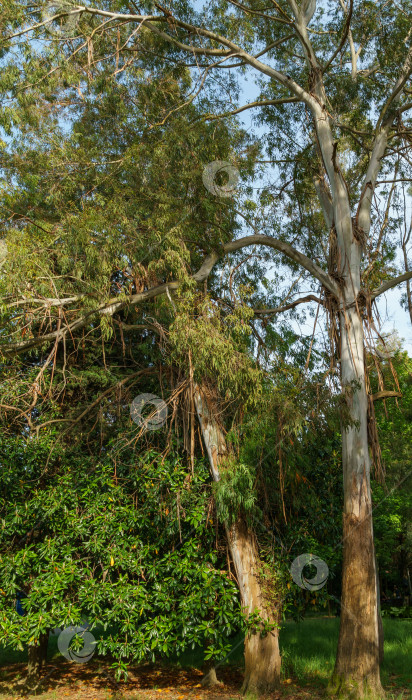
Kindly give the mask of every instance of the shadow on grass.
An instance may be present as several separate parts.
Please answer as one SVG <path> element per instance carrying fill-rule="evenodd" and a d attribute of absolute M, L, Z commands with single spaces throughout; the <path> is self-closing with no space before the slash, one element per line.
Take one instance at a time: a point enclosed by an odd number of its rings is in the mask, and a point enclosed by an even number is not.
<path fill-rule="evenodd" d="M 300 623 L 289 621 L 283 624 L 280 634 L 280 642 L 284 673 L 288 673 L 294 677 L 302 684 L 313 684 L 325 687 L 333 671 L 339 631 L 339 619 L 321 619 L 307 619 Z M 412 690 L 412 620 L 394 620 L 385 618 L 383 622 L 384 630 L 384 661 L 381 671 L 382 681 L 385 687 L 395 690 L 399 688 Z"/>

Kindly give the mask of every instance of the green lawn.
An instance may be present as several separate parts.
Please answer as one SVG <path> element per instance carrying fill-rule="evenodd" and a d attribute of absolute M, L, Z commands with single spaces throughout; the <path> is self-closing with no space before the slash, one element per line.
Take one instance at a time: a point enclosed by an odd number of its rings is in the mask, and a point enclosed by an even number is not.
<path fill-rule="evenodd" d="M 292 677 L 302 685 L 325 687 L 333 671 L 339 631 L 339 618 L 309 618 L 299 623 L 288 621 L 283 624 L 280 635 L 283 674 L 285 678 Z M 381 671 L 383 686 L 388 687 L 410 688 L 412 697 L 412 620 L 398 620 L 385 618 L 383 622 L 385 639 L 385 660 Z M 234 640 L 232 650 L 226 663 L 231 664 L 242 664 L 243 647 L 241 635 Z M 179 663 L 183 666 L 201 666 L 201 654 L 195 650 L 185 656 Z"/>
<path fill-rule="evenodd" d="M 288 673 L 298 679 L 302 684 L 309 684 L 318 683 L 325 686 L 333 670 L 338 637 L 339 625 L 339 619 L 321 619 L 306 619 L 302 623 L 286 622 L 281 632 L 280 636 L 284 673 Z M 384 645 L 385 657 L 382 669 L 382 681 L 384 686 L 395 685 L 412 690 L 412 620 L 397 620 L 385 618 L 383 622 L 384 626 L 385 646 Z"/>

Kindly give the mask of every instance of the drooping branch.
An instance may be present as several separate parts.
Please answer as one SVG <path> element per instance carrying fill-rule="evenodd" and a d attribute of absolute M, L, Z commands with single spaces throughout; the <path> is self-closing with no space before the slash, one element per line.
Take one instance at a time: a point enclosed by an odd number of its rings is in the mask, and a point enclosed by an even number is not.
<path fill-rule="evenodd" d="M 325 271 L 307 256 L 296 249 L 288 243 L 265 235 L 257 234 L 241 238 L 225 244 L 224 249 L 226 253 L 233 252 L 241 248 L 251 245 L 263 245 L 279 251 L 303 267 L 327 289 L 335 296 L 339 296 L 339 290 L 336 284 L 326 271 Z"/>
<path fill-rule="evenodd" d="M 0 344 L 0 350 L 5 355 L 15 354 L 26 351 L 48 342 L 58 341 L 84 327 L 94 316 L 101 317 L 112 317 L 123 309 L 140 304 L 154 298 L 177 290 L 182 283 L 176 280 L 161 284 L 139 293 L 132 295 L 125 300 L 116 298 L 112 299 L 55 331 L 17 343 L 5 344 Z M 324 287 L 335 296 L 339 296 L 339 289 L 331 277 L 319 266 L 307 256 L 296 249 L 287 242 L 267 236 L 258 234 L 241 238 L 223 245 L 223 254 L 227 254 L 252 245 L 262 245 L 277 250 L 304 268 L 320 281 Z M 223 255 L 213 251 L 207 256 L 199 269 L 191 278 L 199 284 L 207 279 L 214 266 Z"/>

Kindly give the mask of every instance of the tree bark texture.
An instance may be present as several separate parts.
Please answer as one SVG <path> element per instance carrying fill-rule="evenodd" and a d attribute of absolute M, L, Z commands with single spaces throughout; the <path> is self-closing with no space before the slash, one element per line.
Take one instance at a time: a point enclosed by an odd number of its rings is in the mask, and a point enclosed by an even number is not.
<path fill-rule="evenodd" d="M 370 696 L 383 697 L 383 691 L 380 680 L 379 621 L 376 562 L 374 547 L 370 477 L 370 463 L 367 424 L 367 398 L 365 377 L 363 323 L 356 305 L 347 306 L 340 316 L 341 358 L 341 377 L 347 413 L 342 422 L 342 449 L 344 488 L 342 600 L 340 622 L 340 630 L 336 663 L 331 686 L 340 693 L 359 698 Z"/>
<path fill-rule="evenodd" d="M 254 533 L 240 517 L 232 527 L 226 527 L 227 539 L 238 582 L 242 607 L 248 616 L 257 610 L 263 619 L 271 622 L 276 621 L 266 605 L 259 578 L 259 558 Z M 254 696 L 269 692 L 279 684 L 281 661 L 279 648 L 278 629 L 276 628 L 263 637 L 258 631 L 248 633 L 245 639 L 245 674 L 242 692 L 247 695 Z M 195 404 L 203 438 L 209 458 L 211 472 L 214 480 L 219 481 L 221 460 L 227 453 L 224 435 L 203 390 L 195 386 Z"/>
<path fill-rule="evenodd" d="M 49 632 L 40 635 L 39 643 L 37 645 L 28 647 L 28 657 L 27 678 L 28 682 L 32 684 L 39 680 L 41 672 L 46 664 L 47 658 Z"/>

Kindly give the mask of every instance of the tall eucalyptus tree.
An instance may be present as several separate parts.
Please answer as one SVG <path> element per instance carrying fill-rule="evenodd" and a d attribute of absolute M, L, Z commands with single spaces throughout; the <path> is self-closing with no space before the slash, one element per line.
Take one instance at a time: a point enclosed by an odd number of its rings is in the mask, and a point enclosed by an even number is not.
<path fill-rule="evenodd" d="M 7 49 L 31 34 L 39 40 L 51 29 L 50 7 L 56 8 L 56 22 L 63 22 L 66 31 L 57 28 L 47 57 L 26 59 L 23 67 L 11 63 L 2 80 L 5 90 L 20 76 L 21 89 L 13 95 L 20 108 L 28 110 L 42 79 L 50 92 L 57 88 L 53 76 L 60 71 L 71 86 L 92 80 L 97 65 L 115 60 L 114 75 L 132 63 L 164 74 L 177 69 L 199 76 L 197 86 L 187 101 L 198 99 L 207 119 L 224 119 L 248 109 L 258 109 L 272 163 L 283 171 L 275 218 L 258 220 L 262 229 L 238 239 L 209 235 L 204 242 L 204 259 L 200 262 L 199 253 L 190 259 L 192 282 L 205 284 L 213 268 L 223 256 L 253 245 L 276 251 L 295 269 L 300 268 L 322 292 L 316 299 L 328 312 L 345 405 L 342 444 L 344 491 L 343 541 L 344 555 L 341 627 L 333 684 L 336 691 L 380 694 L 378 611 L 370 482 L 371 463 L 368 442 L 368 396 L 365 363 L 364 324 L 373 324 L 372 303 L 387 290 L 412 278 L 411 271 L 398 276 L 393 261 L 396 252 L 390 234 L 392 189 L 388 196 L 382 186 L 410 180 L 411 89 L 412 55 L 410 17 L 407 3 L 370 2 L 363 0 L 317 5 L 315 0 L 273 0 L 248 3 L 221 0 L 199 7 L 197 3 L 171 1 L 167 6 L 156 3 L 96 0 L 89 4 L 55 7 L 7 1 L 3 33 Z M 93 313 L 103 319 L 116 318 L 126 309 L 178 289 L 185 275 L 152 284 L 146 281 L 141 290 L 94 305 Z M 37 345 L 59 341 L 89 324 L 90 312 L 82 309 L 46 333 L 40 328 L 31 339 L 8 340 L 8 352 L 20 352 Z M 244 105 L 237 100 L 236 75 L 243 81 L 253 79 L 261 91 L 257 99 Z M 13 109 L 5 105 L 2 119 L 13 123 Z M 185 108 L 178 98 L 169 112 Z M 267 229 L 276 218 L 273 231 Z"/>

